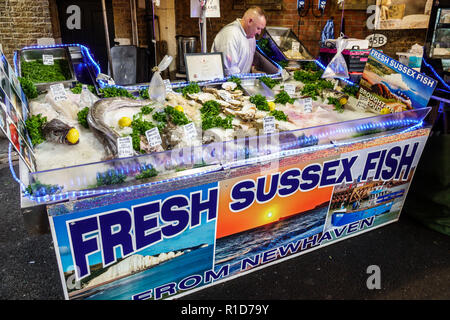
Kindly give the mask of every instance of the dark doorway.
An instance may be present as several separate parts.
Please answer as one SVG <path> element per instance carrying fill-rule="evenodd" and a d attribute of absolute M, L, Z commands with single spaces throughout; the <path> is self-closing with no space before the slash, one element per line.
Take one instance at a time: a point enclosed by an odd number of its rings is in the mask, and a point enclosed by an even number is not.
<path fill-rule="evenodd" d="M 58 14 L 61 33 L 62 43 L 67 44 L 75 43 L 76 44 L 81 44 L 89 48 L 95 60 L 99 63 L 102 73 L 108 74 L 108 60 L 102 6 L 101 0 L 57 0 Z M 114 21 L 112 5 L 112 0 L 105 0 L 108 24 L 109 39 L 110 47 L 114 46 Z"/>

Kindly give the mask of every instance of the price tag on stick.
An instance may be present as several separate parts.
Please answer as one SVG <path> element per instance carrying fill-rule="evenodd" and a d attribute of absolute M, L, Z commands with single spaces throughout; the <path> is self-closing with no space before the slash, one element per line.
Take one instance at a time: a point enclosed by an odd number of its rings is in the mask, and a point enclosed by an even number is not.
<path fill-rule="evenodd" d="M 275 117 L 271 116 L 268 116 L 263 119 L 263 128 L 264 134 L 274 133 L 275 131 Z"/>
<path fill-rule="evenodd" d="M 312 98 L 304 98 L 306 99 L 302 99 L 302 103 L 304 107 L 304 112 L 307 113 L 311 113 L 312 111 Z"/>
<path fill-rule="evenodd" d="M 150 146 L 150 147 L 154 147 L 161 144 L 162 142 L 161 135 L 160 137 L 159 131 L 157 127 L 155 127 L 151 129 L 146 131 L 145 134 L 147 139 Z"/>
<path fill-rule="evenodd" d="M 117 141 L 118 157 L 121 158 L 133 156 L 133 151 L 132 140 L 131 136 L 126 136 L 128 137 L 123 137 L 117 138 Z"/>
<path fill-rule="evenodd" d="M 62 83 L 58 83 L 50 86 L 50 90 L 56 102 L 62 101 L 67 99 L 67 95 L 63 84 Z"/>
<path fill-rule="evenodd" d="M 43 63 L 45 65 L 54 65 L 54 59 L 53 55 L 42 54 L 44 55 L 42 55 Z"/>
<path fill-rule="evenodd" d="M 197 131 L 193 122 L 187 123 L 189 124 L 184 125 L 184 131 L 186 135 L 190 138 L 194 138 L 197 137 Z"/>

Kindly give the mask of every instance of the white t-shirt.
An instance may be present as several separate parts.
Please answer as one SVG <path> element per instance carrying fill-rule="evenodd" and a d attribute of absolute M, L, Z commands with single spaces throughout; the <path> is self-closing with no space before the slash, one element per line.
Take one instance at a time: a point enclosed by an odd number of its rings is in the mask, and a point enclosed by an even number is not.
<path fill-rule="evenodd" d="M 223 60 L 225 67 L 225 74 L 228 75 L 243 73 L 249 73 L 251 69 L 256 47 L 256 41 L 254 37 L 249 39 L 246 36 L 246 34 L 241 24 L 241 19 L 236 19 L 235 21 L 222 28 L 216 36 L 212 45 L 211 52 L 223 52 Z M 227 57 L 227 56 L 231 56 L 231 64 Z"/>

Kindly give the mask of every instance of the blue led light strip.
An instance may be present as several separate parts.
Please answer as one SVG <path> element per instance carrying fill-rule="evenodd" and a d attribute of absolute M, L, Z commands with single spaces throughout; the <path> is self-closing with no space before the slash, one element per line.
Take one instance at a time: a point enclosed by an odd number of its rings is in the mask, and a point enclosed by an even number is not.
<path fill-rule="evenodd" d="M 8 154 L 8 160 L 10 168 L 10 170 L 14 180 L 20 185 L 22 191 L 25 191 L 26 189 L 26 188 L 22 181 L 18 178 L 17 177 L 13 167 L 12 160 L 12 145 L 13 144 L 9 143 Z"/>
<path fill-rule="evenodd" d="M 424 57 L 422 57 L 422 61 L 432 72 L 439 80 L 442 84 L 443 86 L 449 90 L 450 90 L 450 87 L 446 82 L 436 71 L 429 63 L 428 64 Z"/>

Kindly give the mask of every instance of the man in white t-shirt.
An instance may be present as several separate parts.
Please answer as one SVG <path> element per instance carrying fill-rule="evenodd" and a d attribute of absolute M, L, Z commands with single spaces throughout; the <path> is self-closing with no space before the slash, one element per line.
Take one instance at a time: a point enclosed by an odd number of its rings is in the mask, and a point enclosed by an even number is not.
<path fill-rule="evenodd" d="M 223 54 L 225 69 L 225 75 L 229 75 L 252 72 L 252 67 L 256 46 L 255 35 L 260 34 L 266 25 L 266 21 L 263 10 L 258 7 L 251 7 L 246 11 L 241 19 L 238 19 L 222 28 L 216 36 L 212 45 L 211 52 L 222 52 Z"/>

